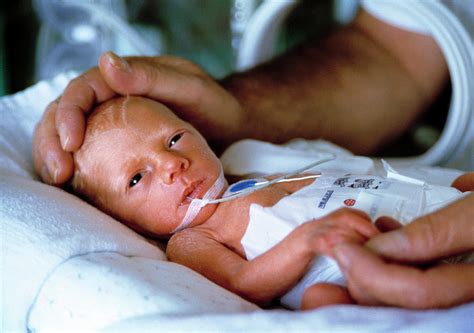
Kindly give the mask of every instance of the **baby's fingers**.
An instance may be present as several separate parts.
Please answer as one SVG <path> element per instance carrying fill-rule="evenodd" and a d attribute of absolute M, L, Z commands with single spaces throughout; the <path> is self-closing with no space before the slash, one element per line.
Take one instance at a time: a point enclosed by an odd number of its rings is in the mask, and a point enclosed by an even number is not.
<path fill-rule="evenodd" d="M 378 229 L 373 225 L 368 215 L 364 212 L 359 210 L 346 208 L 342 208 L 329 215 L 328 214 L 328 218 L 334 218 L 336 223 L 352 229 L 356 231 L 365 237 L 370 238 L 380 233 Z"/>

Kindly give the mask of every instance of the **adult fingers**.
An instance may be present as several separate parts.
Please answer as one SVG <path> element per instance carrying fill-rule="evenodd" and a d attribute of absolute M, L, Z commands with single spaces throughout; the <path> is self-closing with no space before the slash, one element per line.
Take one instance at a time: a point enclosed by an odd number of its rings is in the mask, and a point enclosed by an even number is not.
<path fill-rule="evenodd" d="M 474 223 L 471 222 L 474 215 L 474 194 L 470 194 L 444 208 L 425 216 L 419 218 L 403 228 L 378 235 L 369 240 L 366 245 L 369 249 L 378 254 L 390 259 L 403 262 L 422 262 L 464 252 L 474 248 Z"/>
<path fill-rule="evenodd" d="M 37 172 L 45 182 L 50 184 L 59 185 L 67 181 L 72 176 L 73 170 L 73 162 L 71 154 L 63 150 L 61 146 L 55 124 L 55 114 L 57 109 L 58 101 L 51 102 L 47 108 L 41 120 L 36 126 L 33 140 L 32 153 L 35 168 Z"/>
<path fill-rule="evenodd" d="M 85 129 L 85 117 L 93 108 L 96 103 L 100 103 L 113 97 L 115 93 L 107 84 L 99 72 L 98 68 L 92 68 L 70 82 L 64 91 L 58 105 L 55 117 L 55 124 L 62 148 L 67 151 L 71 152 L 77 150 L 81 145 L 83 141 Z"/>
<path fill-rule="evenodd" d="M 196 65 L 186 60 L 170 56 L 158 57 L 135 57 L 123 59 L 108 51 L 102 55 L 99 61 L 99 68 L 107 84 L 115 91 L 121 94 L 139 95 L 148 97 L 168 105 L 183 119 L 190 122 L 210 140 L 217 140 L 224 145 L 244 136 L 242 131 L 246 131 L 249 127 L 245 120 L 246 116 L 239 102 L 230 94 Z"/>
<path fill-rule="evenodd" d="M 456 265 L 442 265 L 423 270 L 413 267 L 386 263 L 379 257 L 359 245 L 346 243 L 335 248 L 335 256 L 348 281 L 348 286 L 352 296 L 361 304 L 372 305 L 382 304 L 420 309 L 427 308 L 447 307 L 474 300 L 474 286 L 472 282 L 474 278 L 474 265 L 470 264 Z"/>
<path fill-rule="evenodd" d="M 469 191 L 473 191 L 474 189 L 474 172 L 470 172 L 462 175 L 457 178 L 456 178 L 452 184 L 452 186 L 463 192 Z"/>
<path fill-rule="evenodd" d="M 144 81 L 131 82 L 130 77 L 117 75 L 113 82 L 116 85 L 111 88 L 104 79 L 98 68 L 92 68 L 71 81 L 66 88 L 60 100 L 56 115 L 55 121 L 61 144 L 64 150 L 69 151 L 74 151 L 78 149 L 82 143 L 85 129 L 85 117 L 93 108 L 96 103 L 100 103 L 113 97 L 117 93 L 128 94 L 147 95 L 146 90 L 149 84 L 142 85 Z M 106 62 L 108 66 L 113 68 L 113 72 L 120 72 L 131 73 L 131 68 L 127 62 L 107 51 L 105 59 L 100 62 Z M 179 58 L 171 57 L 163 57 L 161 63 L 174 66 L 181 66 L 180 68 L 185 69 L 190 73 L 198 73 L 198 66 Z M 140 58 L 130 58 L 140 62 L 144 62 L 151 63 L 153 58 Z M 137 87 L 141 89 L 127 89 L 128 86 Z M 114 91 L 114 87 L 118 89 Z"/>
<path fill-rule="evenodd" d="M 171 57 L 132 57 L 125 59 L 118 56 L 111 52 L 106 52 L 99 58 L 99 68 L 105 80 L 111 88 L 123 95 L 140 95 L 149 97 L 170 105 L 184 107 L 193 106 L 196 102 L 200 100 L 201 88 L 199 85 L 203 83 L 204 75 L 202 71 L 198 71 L 196 65 L 192 66 L 191 63 L 183 59 Z"/>
<path fill-rule="evenodd" d="M 390 217 L 386 216 L 380 216 L 374 223 L 377 228 L 382 232 L 386 232 L 398 229 L 398 228 L 402 227 L 402 224 L 396 220 Z"/>

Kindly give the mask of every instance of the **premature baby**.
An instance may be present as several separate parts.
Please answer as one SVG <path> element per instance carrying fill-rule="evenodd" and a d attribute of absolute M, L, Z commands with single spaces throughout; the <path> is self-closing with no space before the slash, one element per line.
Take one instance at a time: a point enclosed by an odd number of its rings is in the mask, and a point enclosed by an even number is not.
<path fill-rule="evenodd" d="M 140 233 L 153 237 L 170 237 L 167 247 L 167 254 L 170 260 L 188 266 L 220 285 L 256 303 L 264 305 L 279 298 L 283 305 L 296 309 L 307 309 L 329 304 L 348 303 L 352 301 L 339 270 L 330 257 L 334 246 L 343 242 L 364 242 L 380 232 L 370 221 L 382 216 L 390 216 L 401 221 L 409 221 L 457 198 L 462 194 L 454 188 L 426 185 L 367 175 L 356 176 L 326 173 L 317 178 L 275 184 L 235 200 L 203 206 L 182 231 L 180 227 L 193 199 L 201 198 L 221 180 L 222 167 L 219 160 L 196 129 L 178 117 L 164 105 L 150 99 L 139 97 L 121 97 L 103 103 L 89 116 L 83 145 L 74 155 L 75 173 L 70 185 L 77 194 Z M 220 197 L 228 187 L 224 179 L 219 192 Z M 350 215 L 342 207 L 359 208 Z"/>

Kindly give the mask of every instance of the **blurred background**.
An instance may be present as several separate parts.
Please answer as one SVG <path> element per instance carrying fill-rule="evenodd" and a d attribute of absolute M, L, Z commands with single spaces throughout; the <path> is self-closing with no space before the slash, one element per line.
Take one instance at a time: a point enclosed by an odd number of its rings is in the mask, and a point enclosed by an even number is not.
<path fill-rule="evenodd" d="M 49 79 L 62 72 L 70 70 L 82 72 L 96 65 L 100 54 L 109 49 L 120 55 L 149 55 L 170 54 L 186 58 L 200 65 L 217 80 L 235 70 L 236 54 L 242 35 L 250 19 L 259 7 L 269 2 L 296 1 L 297 4 L 284 21 L 274 46 L 274 53 L 278 53 L 309 38 L 320 37 L 353 18 L 358 0 L 118 0 L 18 0 L 0 2 L 0 96 L 14 93 L 22 90 L 42 79 Z M 396 156 L 417 155 L 423 153 L 437 141 L 445 122 L 447 112 L 435 112 L 434 116 L 421 118 L 418 125 L 383 152 L 385 156 Z M 451 90 L 448 86 L 446 91 L 433 108 L 443 110 L 448 110 Z"/>
<path fill-rule="evenodd" d="M 0 95 L 9 94 L 22 90 L 41 79 L 48 79 L 65 70 L 83 71 L 96 65 L 99 54 L 106 50 L 112 50 L 121 55 L 143 55 L 172 54 L 187 58 L 199 64 L 215 78 L 221 78 L 233 70 L 235 62 L 235 51 L 247 22 L 262 0 L 18 0 L 1 2 L 0 6 Z M 341 21 L 341 3 L 351 3 L 355 1 L 302 0 L 286 21 L 277 41 L 276 53 L 307 38 L 325 34 Z"/>

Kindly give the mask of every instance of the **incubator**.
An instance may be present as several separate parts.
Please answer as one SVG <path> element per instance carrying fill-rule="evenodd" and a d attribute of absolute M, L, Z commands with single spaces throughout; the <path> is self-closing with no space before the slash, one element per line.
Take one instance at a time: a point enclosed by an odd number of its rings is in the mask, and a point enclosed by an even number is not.
<path fill-rule="evenodd" d="M 121 55 L 155 55 L 161 53 L 161 34 L 159 30 L 150 26 L 129 24 L 129 21 L 142 5 L 144 1 L 134 1 L 127 5 L 125 0 L 86 0 L 82 1 L 72 0 L 33 0 L 34 7 L 42 23 L 39 32 L 36 49 L 36 76 L 38 80 L 51 78 L 58 74 L 68 70 L 82 71 L 95 66 L 101 53 L 107 50 L 111 50 Z"/>

